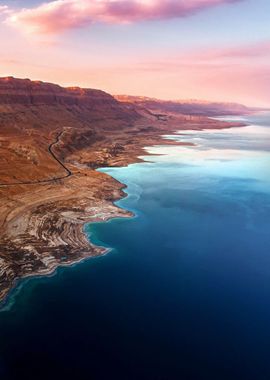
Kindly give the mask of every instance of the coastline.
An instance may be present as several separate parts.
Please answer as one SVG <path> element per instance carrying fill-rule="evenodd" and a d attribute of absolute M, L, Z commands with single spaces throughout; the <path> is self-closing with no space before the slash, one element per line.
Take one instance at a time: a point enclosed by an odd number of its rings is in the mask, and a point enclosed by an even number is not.
<path fill-rule="evenodd" d="M 112 248 L 106 247 L 99 245 L 94 244 L 87 236 L 85 230 L 85 226 L 89 224 L 90 221 L 85 221 L 85 223 L 80 225 L 79 229 L 77 232 L 78 236 L 80 236 L 80 240 L 87 240 L 88 250 L 81 252 L 81 256 L 76 259 L 69 259 L 62 263 L 57 261 L 53 262 L 51 266 L 39 271 L 35 273 L 30 273 L 20 278 L 21 277 L 14 278 L 12 286 L 4 292 L 0 293 L 0 312 L 6 307 L 9 302 L 9 297 L 12 297 L 12 292 L 17 289 L 20 282 L 27 280 L 43 277 L 49 277 L 55 275 L 58 269 L 68 267 L 82 263 L 82 262 L 91 258 L 96 258 L 104 256 L 110 252 Z M 113 202 L 113 206 L 117 209 L 119 209 L 119 212 L 113 212 L 101 218 L 97 218 L 91 219 L 91 224 L 92 223 L 96 223 L 107 222 L 112 219 L 119 218 L 129 218 L 135 216 L 132 212 L 122 209 L 118 206 L 115 205 L 115 202 L 119 200 L 124 198 L 126 195 L 121 196 Z M 102 209 L 99 210 L 102 212 Z"/>
<path fill-rule="evenodd" d="M 35 235 L 44 237 L 44 229 L 46 233 L 45 240 L 42 241 L 41 251 L 44 257 L 44 243 L 46 244 L 44 265 L 34 268 L 30 268 L 30 274 L 26 269 L 26 272 L 12 278 L 6 284 L 0 291 L 0 308 L 5 307 L 8 303 L 9 298 L 20 282 L 31 278 L 49 276 L 54 275 L 59 267 L 66 267 L 75 265 L 89 258 L 98 257 L 102 256 L 108 253 L 111 249 L 96 245 L 88 239 L 84 230 L 86 224 L 101 222 L 106 222 L 115 218 L 131 217 L 135 215 L 132 212 L 122 209 L 114 203 L 123 198 L 127 195 L 123 190 L 126 186 L 108 175 L 100 172 L 96 168 L 90 171 L 95 176 L 99 177 L 98 186 L 102 188 L 108 183 L 109 190 L 106 194 L 102 193 L 98 200 L 94 198 L 94 205 L 92 196 L 91 203 L 88 197 L 82 192 L 79 198 L 75 199 L 71 197 L 72 207 L 69 201 L 66 207 L 62 205 L 69 199 L 62 197 L 58 197 L 56 207 L 53 211 L 53 215 L 58 214 L 58 218 L 46 231 L 46 216 L 52 204 L 52 196 L 49 202 L 45 207 L 41 207 L 38 201 L 36 205 L 32 203 L 31 206 L 35 211 L 30 210 L 30 216 L 29 218 L 27 207 L 22 207 L 17 216 L 15 214 L 15 224 L 26 225 L 29 229 L 29 221 L 39 208 L 32 231 L 30 226 L 30 234 L 32 238 Z M 127 156 L 127 152 L 123 152 L 112 156 L 108 163 L 108 167 L 116 167 L 127 166 L 132 163 L 136 163 L 143 162 L 142 156 L 152 155 L 145 151 L 144 147 L 149 146 L 154 146 L 158 144 L 165 145 L 191 145 L 187 143 L 178 143 L 174 141 L 164 140 L 164 134 L 158 134 L 161 130 L 157 130 L 153 137 L 139 139 L 139 143 L 133 145 L 134 151 Z M 209 129 L 205 124 L 210 120 L 204 118 L 204 124 L 197 121 L 196 125 L 189 123 L 184 129 L 179 125 L 168 129 L 171 133 L 176 134 L 183 130 L 191 129 L 195 130 L 210 129 L 220 129 L 244 126 L 244 123 L 234 123 L 215 121 L 210 123 Z M 57 251 L 57 255 L 48 253 L 48 244 L 52 249 L 49 251 Z M 55 224 L 59 226 L 59 213 L 63 215 L 60 218 L 60 228 L 55 228 Z M 14 225 L 14 215 L 11 219 L 11 226 Z M 16 236 L 11 228 L 12 234 L 16 242 Z M 36 249 L 37 259 L 37 263 L 40 258 Z M 3 273 L 3 269 L 0 273 L 0 280 Z M 36 232 L 41 228 L 41 234 Z M 76 216 L 73 211 L 75 205 Z M 26 247 L 30 243 L 26 240 Z M 35 265 L 35 258 L 31 264 Z M 75 181 L 72 178 L 67 181 Z M 78 183 L 74 188 L 78 189 Z M 148 144 L 144 144 L 146 139 Z M 97 173 L 101 173 L 100 177 Z"/>

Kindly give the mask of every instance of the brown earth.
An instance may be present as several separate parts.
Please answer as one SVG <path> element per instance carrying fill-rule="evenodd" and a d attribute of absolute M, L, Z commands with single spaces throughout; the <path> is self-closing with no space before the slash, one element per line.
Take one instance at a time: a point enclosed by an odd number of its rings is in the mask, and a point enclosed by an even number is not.
<path fill-rule="evenodd" d="M 145 155 L 144 147 L 159 144 L 175 144 L 175 142 L 162 139 L 162 135 L 184 129 L 225 128 L 239 125 L 191 115 L 165 113 L 161 117 L 139 105 L 119 102 L 111 96 L 101 91 L 75 88 L 64 89 L 57 85 L 3 77 L 0 81 L 0 201 L 0 299 L 4 299 L 17 280 L 24 277 L 51 273 L 58 265 L 68 265 L 88 257 L 104 254 L 107 250 L 90 244 L 83 231 L 84 223 L 105 220 L 116 216 L 131 217 L 130 213 L 115 206 L 112 202 L 124 196 L 124 185 L 107 175 L 96 171 L 96 168 L 104 166 L 122 166 L 138 161 L 138 156 Z"/>
<path fill-rule="evenodd" d="M 152 98 L 140 96 L 116 95 L 115 94 L 114 98 L 123 103 L 130 103 L 142 107 L 146 108 L 152 112 L 159 114 L 161 118 L 165 112 L 170 112 L 168 113 L 191 115 L 189 114 L 200 116 L 211 116 L 234 115 L 247 114 L 255 112 L 261 109 L 248 107 L 244 105 L 236 103 L 221 102 L 205 101 L 193 99 L 187 100 L 163 100 Z"/>

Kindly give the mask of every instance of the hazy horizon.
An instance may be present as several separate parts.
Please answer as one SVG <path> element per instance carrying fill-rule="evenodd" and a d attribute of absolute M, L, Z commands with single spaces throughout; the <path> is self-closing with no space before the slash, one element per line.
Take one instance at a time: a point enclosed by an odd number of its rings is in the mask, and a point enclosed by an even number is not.
<path fill-rule="evenodd" d="M 0 77 L 11 76 L 55 83 L 66 87 L 76 86 L 100 89 L 115 95 L 120 94 L 149 97 L 167 100 L 191 99 L 224 102 L 236 102 L 250 106 L 269 107 L 270 99 L 270 31 L 268 19 L 270 4 L 267 0 L 164 0 L 57 0 L 53 1 L 39 0 L 11 1 L 0 0 L 1 71 Z"/>

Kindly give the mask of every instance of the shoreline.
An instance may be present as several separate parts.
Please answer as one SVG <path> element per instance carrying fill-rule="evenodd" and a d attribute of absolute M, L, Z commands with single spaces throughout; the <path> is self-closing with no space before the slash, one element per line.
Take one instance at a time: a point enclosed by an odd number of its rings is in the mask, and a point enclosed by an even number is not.
<path fill-rule="evenodd" d="M 13 298 L 17 296 L 23 286 L 29 281 L 48 277 L 48 278 L 56 276 L 58 270 L 65 269 L 75 266 L 89 260 L 93 259 L 97 259 L 105 256 L 111 252 L 115 248 L 111 247 L 106 247 L 102 245 L 97 244 L 92 241 L 90 236 L 88 236 L 85 230 L 86 226 L 91 224 L 104 223 L 110 222 L 111 220 L 128 218 L 131 219 L 137 216 L 135 212 L 121 208 L 116 203 L 128 197 L 128 193 L 124 192 L 123 196 L 113 201 L 113 205 L 128 214 L 124 215 L 123 216 L 120 212 L 119 215 L 111 215 L 104 219 L 97 220 L 93 222 L 86 222 L 83 226 L 82 230 L 82 234 L 87 238 L 89 244 L 89 248 L 92 247 L 101 251 L 96 255 L 87 255 L 78 259 L 77 261 L 72 261 L 61 264 L 61 263 L 43 272 L 30 274 L 24 277 L 20 278 L 16 278 L 13 285 L 7 292 L 2 299 L 0 297 L 0 313 L 3 312 L 8 311 L 12 308 L 13 304 Z M 125 189 L 129 186 L 123 184 L 113 177 L 112 178 L 124 187 L 122 188 Z"/>
<path fill-rule="evenodd" d="M 86 222 L 83 226 L 81 233 L 87 240 L 89 247 L 89 252 L 91 248 L 94 250 L 94 254 L 86 254 L 78 258 L 78 260 L 69 260 L 63 263 L 56 263 L 51 267 L 39 272 L 29 274 L 23 277 L 19 277 L 14 279 L 14 283 L 0 299 L 0 313 L 8 306 L 9 301 L 9 297 L 12 297 L 12 292 L 17 290 L 20 282 L 27 281 L 37 278 L 50 277 L 56 275 L 58 269 L 71 267 L 79 264 L 89 259 L 92 259 L 102 257 L 110 253 L 113 248 L 107 247 L 93 243 L 91 239 L 85 231 L 85 227 L 90 224 L 103 223 L 109 222 L 110 220 L 120 218 L 131 218 L 135 216 L 135 214 L 129 211 L 122 209 L 114 203 L 126 197 L 121 197 L 112 204 L 121 210 L 123 210 L 125 214 L 114 215 L 115 214 L 109 215 L 105 218 L 96 220 L 91 222 Z"/>
<path fill-rule="evenodd" d="M 79 199 L 75 199 L 75 205 L 70 205 L 73 199 L 69 202 L 64 196 L 57 200 L 51 216 L 58 216 L 50 226 L 46 226 L 46 216 L 52 204 L 52 198 L 49 197 L 49 203 L 43 207 L 38 203 L 31 204 L 30 211 L 25 204 L 21 211 L 17 209 L 17 218 L 11 218 L 11 235 L 15 241 L 17 237 L 12 228 L 17 223 L 20 229 L 25 231 L 26 227 L 30 237 L 34 236 L 43 238 L 46 232 L 45 239 L 40 249 L 44 265 L 29 269 L 26 265 L 26 273 L 13 277 L 5 287 L 0 290 L 0 312 L 8 304 L 9 298 L 18 286 L 18 282 L 30 279 L 54 275 L 58 268 L 63 268 L 78 264 L 87 259 L 100 257 L 106 255 L 111 249 L 94 244 L 87 236 L 84 230 L 86 225 L 92 223 L 107 222 L 116 218 L 134 217 L 134 213 L 120 208 L 115 203 L 128 195 L 123 191 L 127 186 L 109 175 L 97 170 L 106 167 L 123 167 L 135 163 L 145 162 L 143 158 L 152 155 L 144 149 L 159 144 L 164 145 L 195 145 L 186 143 L 164 140 L 164 136 L 159 129 L 154 135 L 147 138 L 148 145 L 143 144 L 145 139 L 135 136 L 140 141 L 133 145 L 134 150 L 127 158 L 126 151 L 121 156 L 119 161 L 119 155 L 113 156 L 108 166 L 103 166 L 92 170 L 94 176 L 99 176 L 99 186 L 106 187 L 108 181 L 109 192 L 104 200 L 104 191 L 98 202 L 91 200 L 92 205 L 88 203 L 89 199 L 82 192 Z M 176 135 L 182 130 L 224 129 L 243 126 L 246 124 L 215 121 L 207 128 L 205 125 L 209 119 L 207 117 L 202 124 L 198 119 L 195 128 L 181 128 L 181 125 L 168 128 L 168 132 Z M 29 248 L 30 254 L 35 250 L 38 263 L 40 255 L 35 248 L 36 242 Z M 62 254 L 69 256 L 62 261 Z M 72 215 L 74 206 L 76 210 L 76 215 Z M 71 182 L 75 180 L 70 178 L 65 182 Z M 67 207 L 62 206 L 67 201 Z M 45 258 L 42 252 L 45 248 Z M 52 248 L 49 255 L 48 248 Z M 31 225 L 34 214 L 34 223 Z M 59 228 L 54 228 L 57 223 Z M 24 239 L 23 243 L 29 243 Z M 61 210 L 63 217 L 61 221 Z M 32 264 L 35 265 L 35 259 Z"/>

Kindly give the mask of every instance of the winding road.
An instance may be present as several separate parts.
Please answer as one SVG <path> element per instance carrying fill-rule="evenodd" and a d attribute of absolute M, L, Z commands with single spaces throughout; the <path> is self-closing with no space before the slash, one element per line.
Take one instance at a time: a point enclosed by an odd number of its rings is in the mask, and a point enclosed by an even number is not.
<path fill-rule="evenodd" d="M 60 177 L 56 177 L 49 179 L 40 180 L 34 181 L 26 181 L 10 183 L 0 183 L 0 187 L 5 187 L 21 185 L 30 185 L 48 183 L 63 179 L 70 177 L 73 174 L 55 154 L 53 151 L 53 147 L 58 144 L 64 132 L 65 131 L 61 131 L 56 137 L 55 141 L 50 144 L 48 148 L 48 151 L 55 161 L 57 161 L 60 166 L 66 171 L 66 175 L 64 175 Z"/>

